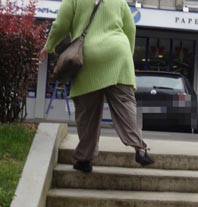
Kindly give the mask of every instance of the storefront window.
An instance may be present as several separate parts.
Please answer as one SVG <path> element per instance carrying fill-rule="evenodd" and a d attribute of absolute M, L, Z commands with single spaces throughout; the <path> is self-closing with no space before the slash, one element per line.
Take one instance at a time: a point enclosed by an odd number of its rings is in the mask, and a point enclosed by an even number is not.
<path fill-rule="evenodd" d="M 187 77 L 190 81 L 191 79 L 194 66 L 194 45 L 193 41 L 179 40 L 173 40 L 173 71 L 180 73 Z"/>
<path fill-rule="evenodd" d="M 146 53 L 146 40 L 148 39 L 144 38 L 138 38 L 137 36 L 136 40 L 136 44 L 134 54 L 134 58 L 135 66 L 136 70 L 142 70 L 146 69 L 146 60 L 147 62 Z"/>
<path fill-rule="evenodd" d="M 36 98 L 37 83 L 37 73 L 33 74 L 30 75 L 32 76 L 29 76 L 27 81 L 28 85 L 28 92 L 27 97 L 32 98 Z"/>
<path fill-rule="evenodd" d="M 193 79 L 194 57 L 194 52 L 195 54 L 194 48 L 195 42 L 190 40 L 178 40 L 170 39 L 148 38 L 144 38 L 136 37 L 136 44 L 134 56 L 135 70 L 141 70 L 164 71 L 168 71 L 177 72 L 183 74 L 193 84 Z"/>
<path fill-rule="evenodd" d="M 52 96 L 53 90 L 55 86 L 56 83 L 55 82 L 53 79 L 53 71 L 55 60 L 55 56 L 53 54 L 49 54 L 48 57 L 48 61 L 47 76 L 46 92 L 46 98 L 50 98 Z"/>
<path fill-rule="evenodd" d="M 150 38 L 149 43 L 149 60 L 148 58 L 149 65 L 148 69 L 150 70 L 157 71 L 168 71 L 169 69 L 169 58 L 170 44 L 170 40 L 168 39 L 158 39 Z"/>

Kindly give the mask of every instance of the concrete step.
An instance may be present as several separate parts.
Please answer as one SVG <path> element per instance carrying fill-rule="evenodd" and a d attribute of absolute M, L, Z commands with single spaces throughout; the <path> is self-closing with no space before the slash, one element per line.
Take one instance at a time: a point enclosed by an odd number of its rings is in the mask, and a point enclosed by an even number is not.
<path fill-rule="evenodd" d="M 155 160 L 155 163 L 148 168 L 163 169 L 188 170 L 198 170 L 198 143 L 196 142 L 161 140 L 144 139 L 148 145 L 151 149 L 150 153 Z M 123 145 L 118 137 L 109 137 L 101 136 L 99 144 L 99 154 L 94 161 L 94 165 L 105 166 L 129 167 L 133 167 L 137 168 L 141 166 L 135 162 L 134 153 L 134 149 L 131 147 Z M 63 141 L 60 147 L 59 152 L 58 162 L 64 164 L 71 164 L 73 152 L 78 142 L 78 136 L 70 134 L 67 139 Z"/>
<path fill-rule="evenodd" d="M 195 171 L 184 171 L 180 170 L 178 171 L 168 170 L 146 169 L 129 168 L 111 167 L 94 167 L 93 172 L 88 174 L 84 173 L 74 170 L 72 165 L 57 165 L 54 170 L 53 183 L 53 188 L 76 188 L 91 189 L 114 190 L 122 190 L 149 191 L 160 191 L 183 192 L 191 192 L 198 193 L 198 173 Z"/>
<path fill-rule="evenodd" d="M 70 207 L 198 207 L 198 194 L 192 193 L 187 193 L 155 192 L 147 192 L 141 191 L 143 192 L 131 191 L 133 192 L 125 191 L 109 191 L 93 190 L 71 189 L 53 189 L 49 191 L 47 198 L 47 207 L 61 207 L 65 206 Z"/>

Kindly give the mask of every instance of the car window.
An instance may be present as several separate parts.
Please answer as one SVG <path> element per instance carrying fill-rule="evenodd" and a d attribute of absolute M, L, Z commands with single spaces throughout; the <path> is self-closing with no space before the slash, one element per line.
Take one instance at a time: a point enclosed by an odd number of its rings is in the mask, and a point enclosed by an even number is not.
<path fill-rule="evenodd" d="M 137 86 L 138 87 L 152 88 L 157 87 L 171 88 L 179 90 L 183 90 L 184 88 L 183 84 L 182 79 L 181 77 L 169 77 L 151 76 L 142 75 L 140 76 L 136 76 Z"/>

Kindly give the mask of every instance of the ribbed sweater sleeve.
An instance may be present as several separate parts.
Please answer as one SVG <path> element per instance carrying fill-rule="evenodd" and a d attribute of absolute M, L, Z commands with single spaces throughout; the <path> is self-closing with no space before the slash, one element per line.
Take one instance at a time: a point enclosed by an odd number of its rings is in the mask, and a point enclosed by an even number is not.
<path fill-rule="evenodd" d="M 132 15 L 131 14 L 129 7 L 126 2 L 126 4 L 124 4 L 123 13 L 123 29 L 129 40 L 131 48 L 132 54 L 134 54 L 135 44 L 136 28 L 134 20 Z"/>
<path fill-rule="evenodd" d="M 53 52 L 54 49 L 59 42 L 64 39 L 64 38 L 71 30 L 71 26 L 74 14 L 74 4 L 73 0 L 63 0 L 60 6 L 56 19 L 53 23 L 49 34 L 48 37 L 47 41 L 45 45 L 45 50 L 49 53 Z"/>

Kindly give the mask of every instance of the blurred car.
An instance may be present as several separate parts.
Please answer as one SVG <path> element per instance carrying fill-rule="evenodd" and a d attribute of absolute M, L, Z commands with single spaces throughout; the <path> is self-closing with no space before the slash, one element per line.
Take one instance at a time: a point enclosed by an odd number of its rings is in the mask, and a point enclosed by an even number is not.
<path fill-rule="evenodd" d="M 135 94 L 136 96 L 138 110 L 142 115 L 142 124 L 143 129 L 150 129 L 157 128 L 162 129 L 185 130 L 190 130 L 192 131 L 197 130 L 197 96 L 189 82 L 185 77 L 180 74 L 170 72 L 144 71 L 136 72 L 137 90 Z"/>

